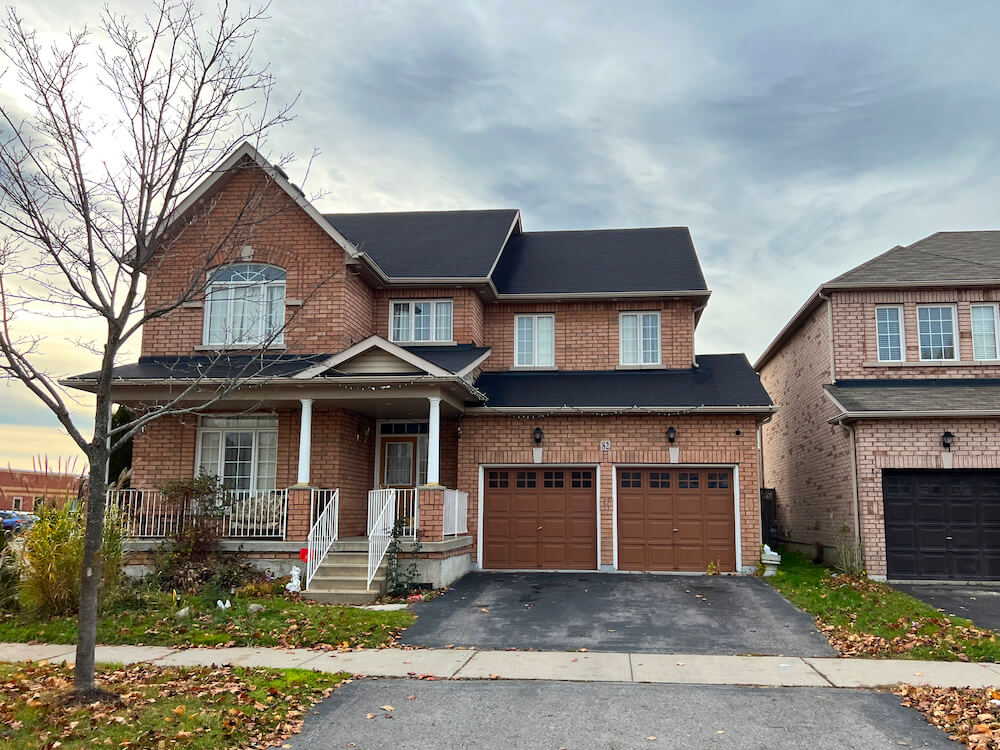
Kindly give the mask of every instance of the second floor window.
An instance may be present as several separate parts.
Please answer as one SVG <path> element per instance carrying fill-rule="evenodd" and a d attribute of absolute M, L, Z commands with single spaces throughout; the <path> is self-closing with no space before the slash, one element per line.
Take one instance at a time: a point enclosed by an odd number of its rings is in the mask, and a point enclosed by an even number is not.
<path fill-rule="evenodd" d="M 656 365 L 660 364 L 660 314 L 656 312 L 637 312 L 635 313 L 622 313 L 620 317 L 620 364 L 626 366 Z"/>
<path fill-rule="evenodd" d="M 205 329 L 204 344 L 219 346 L 255 346 L 263 344 L 281 344 L 283 340 L 286 274 L 284 270 L 270 265 L 241 263 L 224 266 L 211 272 L 206 297 Z"/>
<path fill-rule="evenodd" d="M 881 306 L 876 309 L 878 356 L 879 361 L 888 362 L 897 362 L 903 360 L 902 308 L 897 306 Z"/>
<path fill-rule="evenodd" d="M 277 460 L 278 427 L 277 418 L 244 416 L 240 417 L 207 417 L 202 419 L 199 431 L 197 464 L 199 475 L 212 475 L 220 478 L 228 490 L 250 493 L 275 489 Z"/>
<path fill-rule="evenodd" d="M 554 315 L 515 315 L 515 367 L 554 367 Z"/>
<path fill-rule="evenodd" d="M 917 310 L 918 318 L 918 329 L 921 360 L 953 360 L 957 359 L 955 308 L 951 306 L 919 306 Z"/>
<path fill-rule="evenodd" d="M 975 360 L 997 360 L 1000 356 L 998 356 L 998 327 L 997 320 L 997 304 L 979 304 L 970 306 L 973 343 L 973 355 Z"/>
<path fill-rule="evenodd" d="M 394 342 L 450 342 L 453 338 L 453 305 L 451 300 L 430 300 L 426 301 L 391 301 L 390 340 Z"/>

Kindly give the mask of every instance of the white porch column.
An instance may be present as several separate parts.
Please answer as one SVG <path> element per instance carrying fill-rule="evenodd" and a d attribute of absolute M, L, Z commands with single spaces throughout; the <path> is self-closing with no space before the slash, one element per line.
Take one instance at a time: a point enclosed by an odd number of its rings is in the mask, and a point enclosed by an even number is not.
<path fill-rule="evenodd" d="M 439 485 L 440 441 L 440 397 L 428 396 L 429 406 L 427 473 L 427 485 Z"/>
<path fill-rule="evenodd" d="M 312 399 L 300 399 L 301 407 L 300 430 L 297 482 L 298 485 L 309 485 L 310 481 L 311 432 L 312 410 Z"/>

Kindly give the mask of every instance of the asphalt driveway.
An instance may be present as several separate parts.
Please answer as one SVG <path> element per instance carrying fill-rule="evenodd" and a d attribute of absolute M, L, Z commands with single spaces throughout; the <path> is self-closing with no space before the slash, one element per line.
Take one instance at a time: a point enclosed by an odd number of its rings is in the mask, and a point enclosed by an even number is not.
<path fill-rule="evenodd" d="M 662 748 L 718 748 L 722 750 L 759 750 L 809 747 L 814 750 L 870 750 L 874 748 L 957 748 L 942 732 L 925 722 L 917 712 L 903 707 L 893 694 L 825 688 L 749 688 L 720 686 L 553 682 L 479 681 L 423 681 L 393 679 L 355 681 L 342 687 L 307 715 L 302 734 L 285 741 L 292 750 L 399 748 L 612 748 L 616 750 Z"/>
<path fill-rule="evenodd" d="M 763 581 L 749 577 L 632 575 L 552 573 L 475 573 L 464 576 L 443 596 L 414 606 L 418 621 L 403 633 L 402 644 L 431 647 L 463 646 L 482 649 L 587 650 L 644 653 L 743 654 L 801 656 L 831 656 L 836 654 L 815 627 L 812 617 L 797 609 Z"/>
<path fill-rule="evenodd" d="M 896 589 L 925 602 L 949 615 L 954 615 L 972 620 L 977 626 L 1000 631 L 1000 585 L 957 584 L 890 584 Z"/>

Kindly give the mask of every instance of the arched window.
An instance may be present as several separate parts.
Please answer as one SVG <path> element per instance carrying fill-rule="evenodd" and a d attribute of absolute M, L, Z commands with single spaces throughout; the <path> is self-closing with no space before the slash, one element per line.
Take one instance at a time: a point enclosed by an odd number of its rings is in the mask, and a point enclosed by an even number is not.
<path fill-rule="evenodd" d="M 282 269 L 264 264 L 239 263 L 221 267 L 210 272 L 206 303 L 204 343 L 208 345 L 227 346 L 252 346 L 264 343 L 281 344 L 283 340 L 286 272 Z"/>

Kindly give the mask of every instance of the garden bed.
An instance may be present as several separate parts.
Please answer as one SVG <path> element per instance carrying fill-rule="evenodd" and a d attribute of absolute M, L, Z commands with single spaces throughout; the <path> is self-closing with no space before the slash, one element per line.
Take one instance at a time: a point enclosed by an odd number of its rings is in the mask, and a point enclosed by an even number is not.
<path fill-rule="evenodd" d="M 815 616 L 817 628 L 826 635 L 832 646 L 843 656 L 877 658 L 899 658 L 956 661 L 1000 661 L 1000 644 L 994 631 L 975 627 L 969 620 L 944 614 L 934 608 L 883 583 L 842 575 L 825 566 L 815 565 L 799 555 L 784 551 L 778 574 L 766 580 L 795 605 Z"/>
<path fill-rule="evenodd" d="M 32 664 L 0 664 L 0 746 L 23 748 L 139 747 L 144 748 L 271 748 L 300 730 L 305 713 L 347 677 L 299 670 L 154 667 L 147 664 L 97 670 L 98 686 L 117 694 L 116 701 L 85 704 L 74 703 L 69 697 L 72 686 L 72 668 L 40 662 Z"/>

